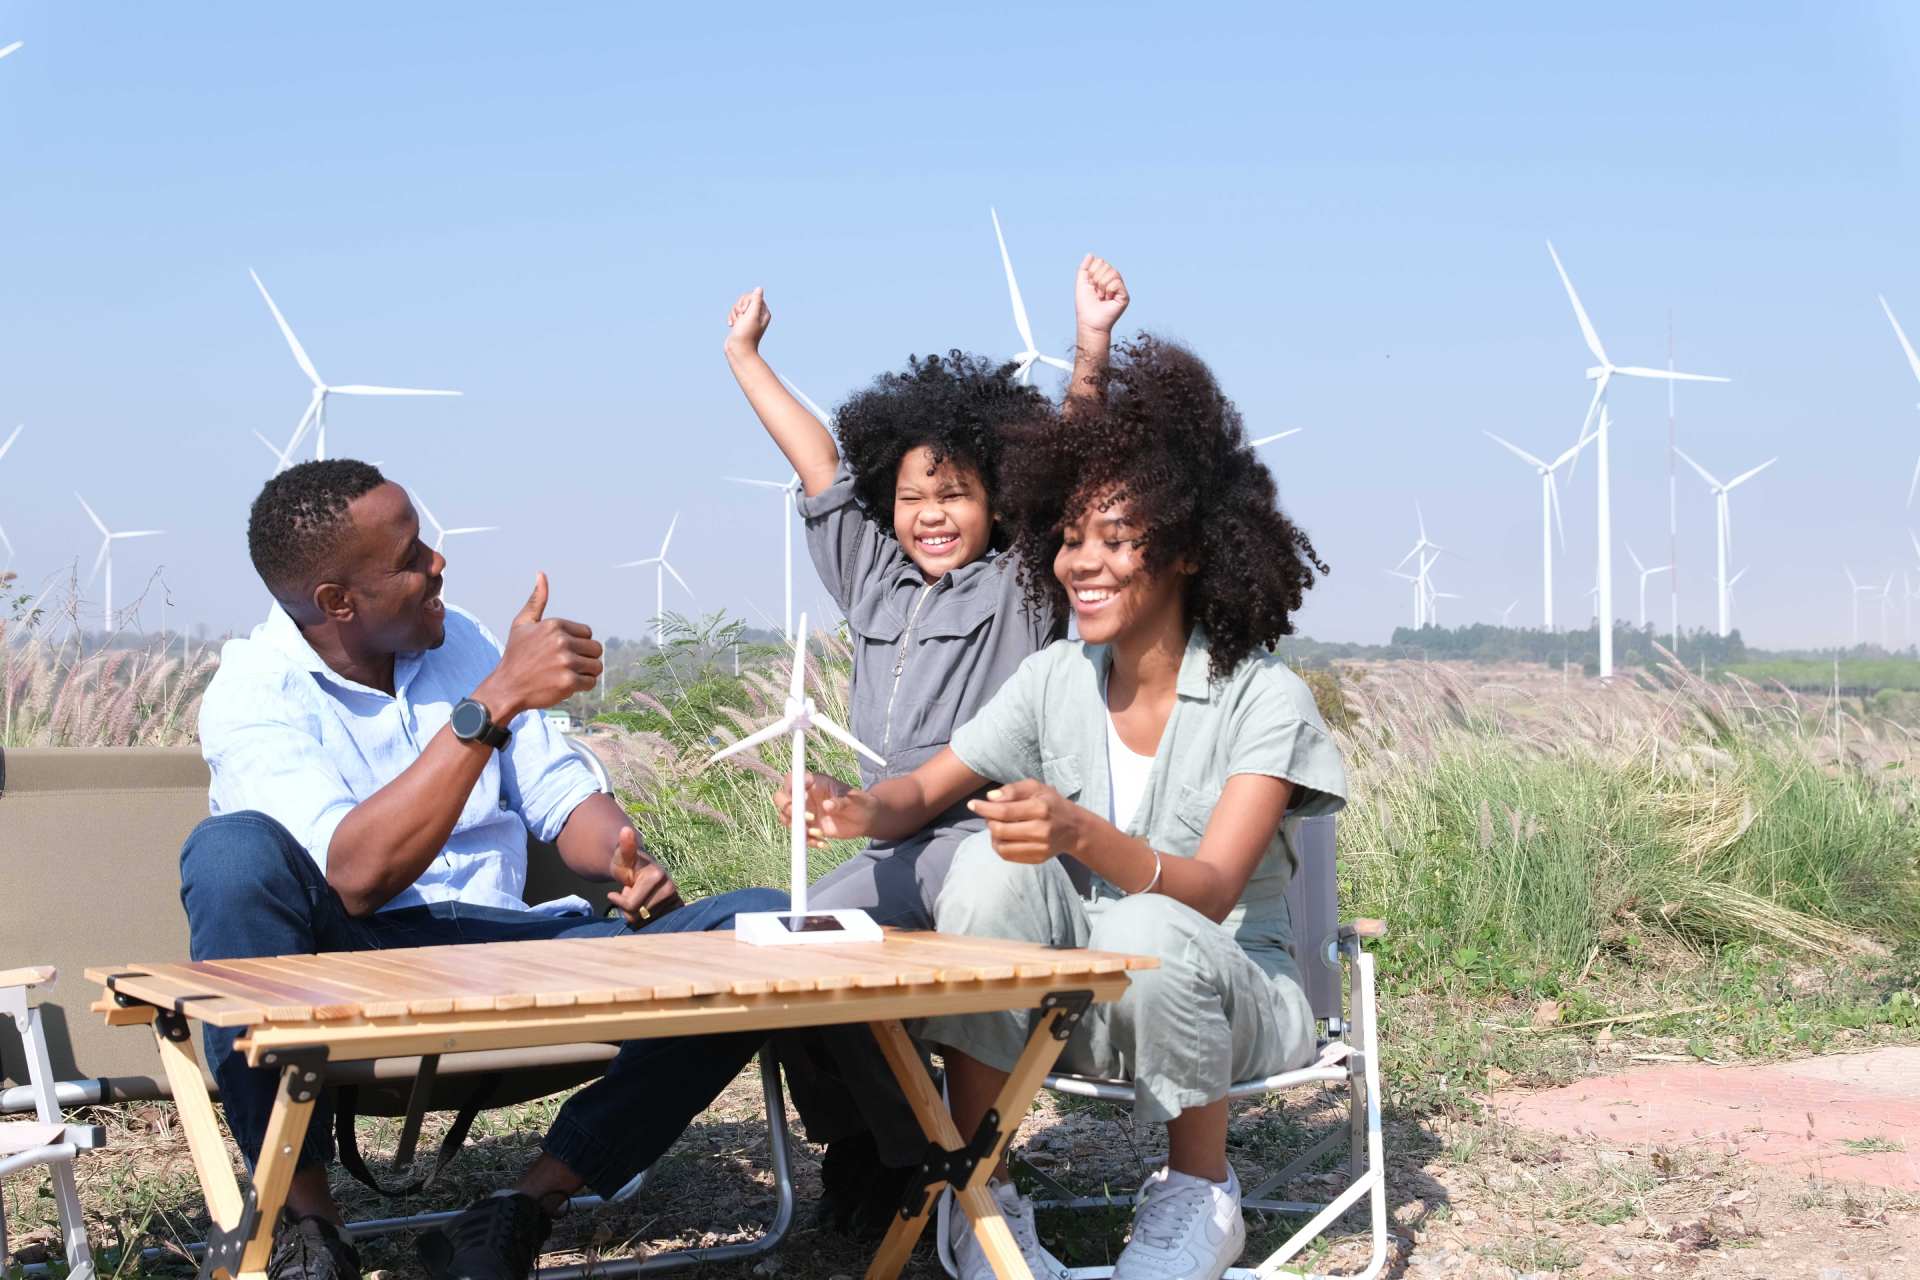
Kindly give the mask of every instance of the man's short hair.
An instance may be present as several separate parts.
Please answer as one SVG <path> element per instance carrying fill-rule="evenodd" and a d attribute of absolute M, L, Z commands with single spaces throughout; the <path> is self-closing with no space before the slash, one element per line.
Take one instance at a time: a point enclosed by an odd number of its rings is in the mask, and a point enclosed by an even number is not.
<path fill-rule="evenodd" d="M 248 547 L 252 563 L 271 593 L 279 600 L 301 595 L 333 565 L 352 527 L 347 514 L 350 503 L 387 481 L 380 471 L 370 464 L 350 459 L 332 459 L 299 463 L 274 476 L 266 483 L 252 505 L 248 529 Z"/>

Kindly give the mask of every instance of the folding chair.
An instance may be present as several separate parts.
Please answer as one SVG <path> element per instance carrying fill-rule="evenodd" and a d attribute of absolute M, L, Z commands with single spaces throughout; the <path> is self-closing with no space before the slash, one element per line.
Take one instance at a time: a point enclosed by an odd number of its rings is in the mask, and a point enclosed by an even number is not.
<path fill-rule="evenodd" d="M 1284 1265 L 1364 1197 L 1369 1201 L 1371 1255 L 1366 1268 L 1343 1280 L 1377 1280 L 1388 1258 L 1374 963 L 1364 941 L 1384 936 L 1384 923 L 1373 919 L 1338 923 L 1335 869 L 1335 818 L 1328 815 L 1293 821 L 1293 844 L 1301 864 L 1286 893 L 1293 926 L 1293 952 L 1317 1025 L 1317 1054 L 1312 1064 L 1297 1070 L 1233 1084 L 1228 1095 L 1235 1099 L 1263 1096 L 1309 1085 L 1344 1087 L 1349 1097 L 1346 1130 L 1336 1128 L 1260 1184 L 1243 1191 L 1243 1209 L 1309 1217 L 1308 1221 L 1255 1268 L 1229 1269 L 1229 1280 L 1341 1280 L 1320 1274 L 1287 1270 Z M 1279 1201 L 1272 1194 L 1311 1169 L 1344 1139 L 1349 1143 L 1348 1182 L 1329 1202 Z M 1058 1093 L 1118 1103 L 1135 1103 L 1135 1088 L 1131 1082 L 1054 1073 L 1045 1086 Z M 1108 1196 L 1079 1196 L 1030 1164 L 1027 1168 L 1037 1184 L 1036 1207 L 1079 1209 L 1131 1204 Z M 951 1199 L 943 1196 L 937 1235 L 941 1261 L 949 1276 L 957 1275 L 947 1228 Z M 1112 1267 L 1070 1268 L 1067 1280 L 1108 1280 Z M 1350 1006 L 1343 998 L 1343 965 L 1351 992 Z"/>
<path fill-rule="evenodd" d="M 27 1003 L 27 988 L 52 984 L 56 976 L 55 968 L 44 966 L 0 971 L 0 1013 L 11 1017 L 21 1037 L 37 1119 L 0 1123 L 0 1176 L 35 1165 L 46 1165 L 51 1176 L 64 1238 L 64 1248 L 71 1280 L 93 1280 L 95 1272 L 72 1166 L 79 1150 L 100 1147 L 105 1141 L 101 1127 L 63 1123 L 55 1095 L 53 1074 L 41 1026 L 39 1008 Z M 10 1263 L 4 1206 L 0 1204 L 0 1272 Z"/>

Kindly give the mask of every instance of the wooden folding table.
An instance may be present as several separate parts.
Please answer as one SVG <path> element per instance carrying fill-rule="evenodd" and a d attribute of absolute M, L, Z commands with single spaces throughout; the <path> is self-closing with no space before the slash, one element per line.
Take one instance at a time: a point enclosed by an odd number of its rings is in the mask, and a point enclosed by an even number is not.
<path fill-rule="evenodd" d="M 170 964 L 129 964 L 86 971 L 110 996 L 95 1005 L 111 1025 L 151 1024 L 214 1225 L 200 1275 L 218 1280 L 263 1278 L 273 1232 L 329 1062 L 863 1022 L 868 1024 L 928 1138 L 927 1155 L 866 1276 L 891 1280 L 907 1260 L 940 1190 L 951 1184 L 1000 1280 L 1032 1280 L 985 1181 L 1077 1022 L 1091 1003 L 1114 1000 L 1125 990 L 1128 970 L 1154 966 L 1144 957 L 921 932 L 891 931 L 883 943 L 769 948 L 740 944 L 727 932 L 514 942 Z M 1037 1011 L 1026 1048 L 977 1134 L 960 1135 L 902 1024 L 903 1019 L 1011 1010 Z M 280 1070 L 279 1087 L 251 1185 L 243 1190 L 229 1158 L 193 1046 L 192 1021 L 244 1032 L 237 1045 L 252 1066 Z"/>

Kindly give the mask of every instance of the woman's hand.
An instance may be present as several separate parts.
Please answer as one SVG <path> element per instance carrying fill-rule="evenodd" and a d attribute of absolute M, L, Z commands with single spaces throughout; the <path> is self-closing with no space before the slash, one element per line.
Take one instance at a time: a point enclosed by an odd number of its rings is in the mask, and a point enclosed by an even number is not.
<path fill-rule="evenodd" d="M 807 824 L 809 843 L 814 848 L 824 848 L 826 843 L 818 827 L 824 802 L 833 797 L 847 794 L 851 789 L 847 784 L 828 775 L 810 772 L 807 776 L 805 820 Z M 774 793 L 773 801 L 781 826 L 786 829 L 791 823 L 792 791 L 790 781 L 780 786 Z"/>
<path fill-rule="evenodd" d="M 1005 860 L 1030 864 L 1042 863 L 1059 853 L 1078 853 L 1090 813 L 1039 780 L 1021 780 L 986 792 L 986 798 L 968 802 L 969 810 L 985 819 L 995 852 Z"/>
<path fill-rule="evenodd" d="M 740 296 L 728 314 L 729 334 L 724 343 L 724 350 L 731 357 L 756 353 L 761 340 L 771 323 L 771 313 L 765 301 L 763 288 L 758 287 Z"/>
<path fill-rule="evenodd" d="M 1087 254 L 1077 270 L 1075 290 L 1076 323 L 1080 332 L 1109 335 L 1127 308 L 1130 300 L 1124 281 L 1117 269 L 1103 259 Z"/>
<path fill-rule="evenodd" d="M 811 829 L 826 839 L 867 838 L 872 832 L 874 821 L 879 809 L 878 802 L 866 791 L 847 789 L 821 803 L 816 811 L 819 815 L 818 825 Z"/>

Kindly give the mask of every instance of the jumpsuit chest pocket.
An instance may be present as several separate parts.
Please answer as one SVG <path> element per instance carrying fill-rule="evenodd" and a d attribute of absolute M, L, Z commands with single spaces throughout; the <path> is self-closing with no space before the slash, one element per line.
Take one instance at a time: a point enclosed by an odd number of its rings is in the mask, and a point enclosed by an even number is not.
<path fill-rule="evenodd" d="M 1068 800 L 1079 801 L 1083 792 L 1083 781 L 1080 757 L 1075 754 L 1042 757 L 1042 780 Z"/>
<path fill-rule="evenodd" d="M 1222 787 L 1182 785 L 1172 807 L 1178 827 L 1190 832 L 1196 844 L 1204 835 L 1222 793 Z"/>

